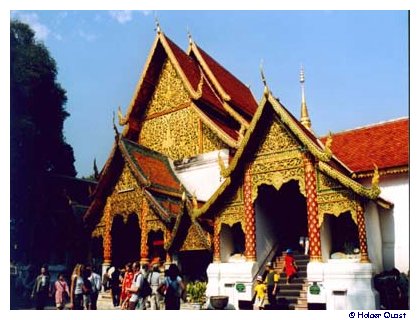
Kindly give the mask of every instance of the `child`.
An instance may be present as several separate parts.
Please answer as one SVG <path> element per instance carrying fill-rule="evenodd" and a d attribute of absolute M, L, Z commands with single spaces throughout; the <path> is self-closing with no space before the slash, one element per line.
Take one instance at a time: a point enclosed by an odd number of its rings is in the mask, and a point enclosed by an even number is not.
<path fill-rule="evenodd" d="M 264 308 L 264 303 L 266 290 L 266 286 L 262 281 L 262 276 L 257 276 L 257 285 L 255 286 L 256 298 L 254 304 L 254 310 L 263 310 Z"/>

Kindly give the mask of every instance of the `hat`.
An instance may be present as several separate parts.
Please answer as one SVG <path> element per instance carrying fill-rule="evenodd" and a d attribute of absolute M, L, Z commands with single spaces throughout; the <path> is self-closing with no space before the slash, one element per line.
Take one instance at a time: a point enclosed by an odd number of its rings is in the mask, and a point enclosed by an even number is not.
<path fill-rule="evenodd" d="M 271 262 L 267 262 L 266 265 L 267 267 L 271 267 L 272 265 L 272 263 Z"/>
<path fill-rule="evenodd" d="M 287 249 L 286 252 L 288 254 L 292 253 L 293 251 L 291 249 Z"/>
<path fill-rule="evenodd" d="M 262 276 L 260 275 L 257 276 L 257 281 L 262 281 Z"/>

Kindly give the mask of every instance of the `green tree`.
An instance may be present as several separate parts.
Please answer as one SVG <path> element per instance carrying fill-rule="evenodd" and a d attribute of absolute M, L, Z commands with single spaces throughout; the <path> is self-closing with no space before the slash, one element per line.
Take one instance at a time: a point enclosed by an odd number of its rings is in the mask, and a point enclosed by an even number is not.
<path fill-rule="evenodd" d="M 10 110 L 11 124 L 11 231 L 12 258 L 31 259 L 34 254 L 39 259 L 45 259 L 48 254 L 46 249 L 41 248 L 43 243 L 48 240 L 48 230 L 42 230 L 48 227 L 48 222 L 52 220 L 45 209 L 49 200 L 45 182 L 46 175 L 54 174 L 76 176 L 74 161 L 73 149 L 65 140 L 63 133 L 63 124 L 69 113 L 64 109 L 67 100 L 66 92 L 57 81 L 57 71 L 56 64 L 44 44 L 35 39 L 35 35 L 28 25 L 17 21 L 11 21 L 10 30 L 10 51 L 11 61 L 10 74 L 11 106 Z M 27 253 L 24 257 L 14 257 L 13 253 Z"/>

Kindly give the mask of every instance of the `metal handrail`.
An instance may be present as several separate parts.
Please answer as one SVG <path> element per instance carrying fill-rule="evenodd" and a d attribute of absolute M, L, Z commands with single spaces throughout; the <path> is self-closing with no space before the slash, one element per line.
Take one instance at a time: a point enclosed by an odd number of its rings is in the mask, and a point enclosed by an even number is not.
<path fill-rule="evenodd" d="M 263 261 L 263 262 L 256 273 L 253 277 L 252 282 L 252 290 L 254 290 L 255 282 L 258 275 L 260 275 L 261 269 L 262 270 L 264 270 L 264 271 L 261 275 L 264 279 L 265 274 L 266 276 L 266 271 L 264 269 L 268 261 L 272 261 L 273 258 L 278 251 L 278 249 L 280 245 L 279 243 L 276 243 L 269 252 Z M 255 301 L 256 295 L 256 293 L 254 293 L 252 298 L 251 301 Z"/>

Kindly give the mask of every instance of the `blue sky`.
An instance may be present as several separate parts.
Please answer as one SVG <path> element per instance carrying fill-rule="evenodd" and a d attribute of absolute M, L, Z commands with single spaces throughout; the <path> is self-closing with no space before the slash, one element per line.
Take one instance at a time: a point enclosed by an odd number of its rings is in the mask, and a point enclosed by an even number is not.
<path fill-rule="evenodd" d="M 46 44 L 58 67 L 58 80 L 67 91 L 68 101 L 66 107 L 71 116 L 65 121 L 65 137 L 74 149 L 78 177 L 92 174 L 93 158 L 97 158 L 98 168 L 102 168 L 110 152 L 113 142 L 112 113 L 120 106 L 126 111 L 143 68 L 155 35 L 155 15 L 160 22 L 163 32 L 183 49 L 188 46 L 187 29 L 191 32 L 196 43 L 245 83 L 250 85 L 257 102 L 261 99 L 263 89 L 259 69 L 261 60 L 270 89 L 295 116 L 299 117 L 300 95 L 299 73 L 301 64 L 305 67 L 306 85 L 306 97 L 313 128 L 317 135 L 325 135 L 329 131 L 336 132 L 409 115 L 408 96 L 408 11 L 11 11 L 11 17 L 29 23 L 36 32 L 38 39 Z"/>

